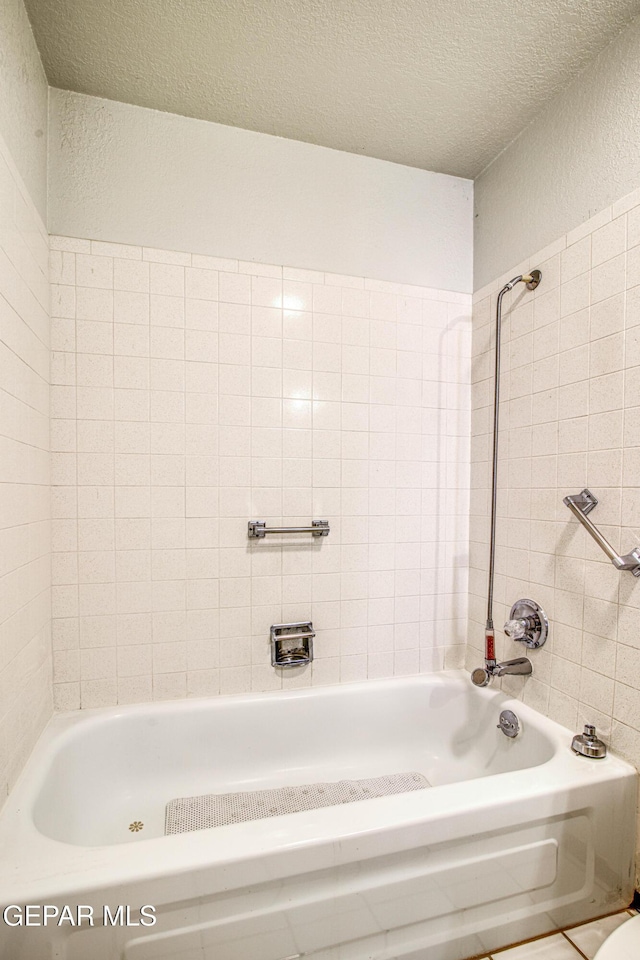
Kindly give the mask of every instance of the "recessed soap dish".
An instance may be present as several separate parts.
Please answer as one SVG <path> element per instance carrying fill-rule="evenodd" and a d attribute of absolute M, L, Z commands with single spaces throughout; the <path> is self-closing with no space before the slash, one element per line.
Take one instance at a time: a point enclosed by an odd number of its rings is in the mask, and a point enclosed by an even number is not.
<path fill-rule="evenodd" d="M 299 666 L 310 663 L 313 659 L 313 639 L 315 635 L 312 621 L 273 625 L 270 630 L 271 646 L 271 666 L 283 668 Z"/>

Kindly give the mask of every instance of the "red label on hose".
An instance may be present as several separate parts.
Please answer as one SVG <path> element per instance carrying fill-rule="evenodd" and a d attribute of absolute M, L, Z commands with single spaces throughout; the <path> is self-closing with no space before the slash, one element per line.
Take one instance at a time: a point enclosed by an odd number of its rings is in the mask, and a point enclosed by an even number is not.
<path fill-rule="evenodd" d="M 494 634 L 489 632 L 485 633 L 486 659 L 491 660 L 495 660 L 495 647 Z"/>

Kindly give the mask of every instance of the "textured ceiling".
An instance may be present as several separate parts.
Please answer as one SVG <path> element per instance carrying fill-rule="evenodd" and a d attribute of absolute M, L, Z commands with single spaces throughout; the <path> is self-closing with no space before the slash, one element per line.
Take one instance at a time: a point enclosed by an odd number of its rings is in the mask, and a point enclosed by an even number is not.
<path fill-rule="evenodd" d="M 299 0 L 25 0 L 50 84 L 61 88 L 299 140 L 464 177 L 475 177 L 629 20 L 640 12 L 639 0 Z"/>

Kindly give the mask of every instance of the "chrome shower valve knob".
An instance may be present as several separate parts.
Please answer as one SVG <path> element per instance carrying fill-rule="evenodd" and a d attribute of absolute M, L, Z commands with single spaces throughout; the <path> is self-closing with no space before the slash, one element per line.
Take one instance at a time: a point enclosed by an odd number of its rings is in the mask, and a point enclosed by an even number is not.
<path fill-rule="evenodd" d="M 539 622 L 537 618 L 529 617 L 526 618 L 520 618 L 507 621 L 504 626 L 504 631 L 507 637 L 514 640 L 522 640 L 526 635 L 528 631 L 536 631 Z"/>
<path fill-rule="evenodd" d="M 534 601 L 527 599 L 522 599 L 515 603 L 510 612 L 510 619 L 504 624 L 504 631 L 507 637 L 516 641 L 521 642 L 530 648 L 537 648 L 545 644 L 548 634 L 548 619 L 543 609 Z"/>

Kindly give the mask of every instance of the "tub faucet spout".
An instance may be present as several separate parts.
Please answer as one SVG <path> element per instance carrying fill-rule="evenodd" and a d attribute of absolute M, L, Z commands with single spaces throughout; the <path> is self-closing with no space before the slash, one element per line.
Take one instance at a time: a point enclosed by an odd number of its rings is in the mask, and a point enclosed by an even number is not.
<path fill-rule="evenodd" d="M 488 685 L 492 677 L 509 675 L 528 676 L 532 674 L 532 664 L 528 658 L 522 657 L 506 661 L 498 662 L 487 660 L 484 667 L 477 668 L 471 673 L 471 678 L 474 685 L 483 687 Z"/>
<path fill-rule="evenodd" d="M 528 676 L 532 674 L 532 665 L 529 659 L 525 657 L 521 657 L 506 661 L 497 664 L 494 673 L 495 676 L 513 675 Z"/>

